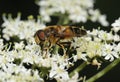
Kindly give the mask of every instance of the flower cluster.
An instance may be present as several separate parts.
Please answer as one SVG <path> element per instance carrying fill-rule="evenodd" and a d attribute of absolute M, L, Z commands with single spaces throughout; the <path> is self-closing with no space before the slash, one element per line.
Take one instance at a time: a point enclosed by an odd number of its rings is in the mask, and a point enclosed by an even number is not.
<path fill-rule="evenodd" d="M 38 82 L 43 82 L 43 80 L 44 79 L 40 78 L 38 71 L 39 70 L 34 70 L 25 68 L 25 66 L 23 66 L 23 61 L 21 61 L 23 59 L 26 57 L 28 52 L 26 54 L 25 50 L 21 50 L 23 49 L 23 45 L 25 45 L 21 42 L 20 44 L 15 44 L 15 46 L 19 45 L 19 49 L 18 47 L 14 49 L 11 51 L 9 50 L 9 46 L 3 44 L 3 42 L 1 38 L 0 40 L 0 44 L 1 42 L 0 49 L 0 74 L 1 72 L 0 77 L 1 77 L 0 80 L 2 82 L 21 82 L 21 81 L 25 82 L 29 81 L 36 82 L 40 81 Z M 18 59 L 20 59 L 20 61 L 22 62 L 18 63 L 17 64 L 16 60 L 19 62 Z M 20 49 L 19 50 L 19 51 L 16 50 Z"/>
<path fill-rule="evenodd" d="M 77 47 L 77 57 L 78 59 L 82 59 L 89 62 L 90 59 L 99 59 L 100 57 L 105 59 L 106 60 L 112 61 L 116 58 L 119 58 L 120 48 L 120 36 L 118 35 L 117 35 L 118 37 L 116 41 L 115 37 L 116 39 L 116 35 L 114 35 L 110 32 L 102 31 L 104 30 L 93 29 L 92 31 L 88 31 L 88 35 L 86 37 L 82 38 L 75 38 L 75 44 L 74 41 L 72 46 L 75 47 Z"/>
<path fill-rule="evenodd" d="M 3 18 L 4 22 L 2 25 L 3 28 L 4 26 L 3 33 L 4 35 L 3 36 L 6 40 L 10 40 L 10 36 L 11 37 L 17 36 L 20 40 L 21 39 L 29 40 L 29 38 L 34 36 L 34 32 L 35 34 L 36 30 L 41 29 L 45 27 L 45 25 L 41 23 L 39 19 L 38 19 L 36 23 L 35 19 L 31 16 L 28 17 L 29 20 L 23 20 L 25 21 L 21 20 L 21 16 L 19 13 L 18 16 L 15 18 L 13 19 L 9 14 L 8 19 L 4 14 Z"/>
<path fill-rule="evenodd" d="M 80 70 L 85 67 L 85 65 L 89 64 L 98 66 L 98 69 L 105 61 L 112 62 L 119 58 L 120 58 L 120 37 L 119 33 L 120 29 L 120 18 L 113 23 L 110 31 L 101 30 L 101 28 L 90 30 L 86 30 L 87 34 L 85 36 L 79 37 L 74 37 L 71 39 L 69 41 L 72 44 L 68 45 L 67 44 L 63 45 L 64 49 L 57 45 L 58 44 L 54 44 L 54 46 L 50 47 L 48 45 L 48 51 L 45 49 L 41 49 L 42 47 L 41 45 L 37 45 L 34 39 L 34 35 L 36 31 L 40 29 L 44 29 L 46 25 L 44 24 L 43 19 L 46 23 L 47 22 L 51 20 L 50 16 L 57 16 L 61 18 L 62 18 L 62 22 L 66 21 L 66 18 L 69 23 L 73 22 L 74 23 L 86 22 L 88 20 L 101 23 L 103 26 L 107 26 L 108 22 L 106 21 L 106 17 L 105 15 L 101 15 L 100 11 L 98 9 L 94 9 L 94 0 L 38 0 L 37 3 L 40 7 L 40 13 L 42 21 L 42 23 L 40 19 L 35 20 L 32 16 L 28 16 L 28 20 L 21 20 L 21 15 L 19 15 L 15 18 L 14 19 L 9 15 L 7 18 L 4 14 L 3 19 L 4 21 L 2 25 L 2 34 L 0 38 L 0 82 L 44 82 L 48 80 L 55 80 L 58 82 L 78 82 L 82 80 L 85 82 L 86 80 L 84 77 L 80 76 L 79 71 Z M 72 67 L 76 65 L 76 61 L 79 65 L 77 69 Z M 19 40 L 20 41 L 15 41 L 10 39 L 15 38 Z M 45 48 L 47 43 L 48 42 L 50 41 L 46 41 Z M 64 55 L 64 50 L 65 50 L 66 55 Z M 95 82 L 93 81 L 86 81 L 89 82 Z M 65 39 L 66 42 L 69 40 Z M 65 41 L 61 40 L 59 40 L 63 42 Z M 7 42 L 11 42 L 12 43 L 7 43 Z M 81 68 L 79 68 L 80 65 Z M 73 69 L 72 71 L 71 68 Z"/>
<path fill-rule="evenodd" d="M 45 58 L 42 56 L 41 51 L 39 46 L 35 44 L 34 39 L 33 42 L 27 43 L 27 45 L 26 46 L 22 40 L 20 43 L 14 43 L 14 48 L 12 50 L 8 50 L 11 48 L 9 46 L 5 46 L 3 45 L 3 41 L 1 38 L 0 43 L 1 43 L 0 48 L 1 48 L 0 51 L 1 52 L 0 55 L 0 74 L 1 72 L 0 76 L 0 81 L 5 82 L 10 82 L 8 81 L 17 82 L 22 82 L 20 81 L 27 82 L 27 81 L 34 82 L 44 82 L 44 81 L 43 77 L 47 76 L 48 77 L 51 79 L 55 78 L 58 81 L 62 82 L 72 80 L 78 81 L 78 75 L 76 72 L 75 76 L 74 76 L 70 78 L 68 73 L 67 71 L 68 67 L 72 64 L 67 60 L 69 59 L 64 59 L 64 57 L 63 57 L 58 54 L 54 55 L 53 54 L 49 55 L 52 57 Z M 9 48 L 4 48 L 7 47 Z M 46 72 L 47 71 L 49 72 Z M 47 73 L 44 73 L 45 72 Z"/>
<path fill-rule="evenodd" d="M 116 22 L 112 24 L 113 30 L 114 32 L 118 32 L 120 29 L 120 17 L 119 19 L 115 21 Z"/>
<path fill-rule="evenodd" d="M 52 0 L 38 0 L 37 3 L 40 7 L 40 8 L 39 12 L 41 16 L 42 16 L 44 21 L 49 22 L 51 20 L 50 16 L 58 15 L 59 17 L 59 14 L 61 18 L 61 16 L 65 16 L 65 19 L 69 19 L 67 20 L 74 22 L 72 23 L 87 22 L 85 21 L 90 20 L 94 22 L 98 22 L 102 24 L 104 26 L 108 26 L 108 22 L 106 20 L 106 16 L 101 14 L 99 10 L 97 8 L 96 10 L 92 7 L 94 7 L 94 0 L 73 0 L 75 1 L 71 0 L 58 0 L 60 1 Z"/>
<path fill-rule="evenodd" d="M 47 53 L 48 56 L 45 58 L 42 52 L 46 52 L 41 50 L 40 46 L 35 43 L 34 39 L 33 34 L 38 28 L 42 29 L 40 25 L 44 25 L 34 21 L 33 19 L 31 20 L 25 20 L 27 21 L 20 20 L 20 16 L 19 16 L 13 20 L 14 19 L 10 18 L 6 19 L 4 16 L 4 22 L 2 26 L 4 27 L 3 31 L 5 40 L 6 38 L 8 41 L 10 37 L 15 36 L 19 37 L 21 39 L 26 39 L 27 41 L 26 45 L 24 42 L 24 40 L 19 42 L 20 43 L 14 42 L 14 47 L 10 51 L 11 45 L 5 45 L 3 44 L 3 40 L 1 37 L 0 42 L 0 69 L 0 77 L 2 77 L 0 80 L 0 81 L 5 82 L 12 81 L 17 82 L 21 81 L 25 82 L 27 81 L 38 82 L 44 82 L 44 78 L 47 77 L 47 79 L 55 79 L 59 82 L 76 82 L 80 81 L 80 79 L 77 71 L 71 78 L 68 71 L 69 68 L 70 70 L 71 66 L 74 66 L 76 61 L 81 60 L 88 62 L 93 65 L 96 65 L 100 67 L 102 60 L 99 59 L 103 59 L 107 61 L 113 61 L 120 56 L 120 37 L 117 33 L 117 31 L 115 31 L 116 33 L 114 34 L 112 29 L 110 32 L 98 29 L 93 29 L 92 31 L 88 30 L 85 31 L 87 31 L 87 35 L 82 37 L 75 37 L 71 42 L 71 48 L 76 50 L 77 53 L 70 53 L 67 58 L 63 56 L 58 53 L 54 53 L 54 54 L 50 52 Z M 119 28 L 119 22 L 116 22 L 111 25 L 113 25 L 113 29 L 117 24 L 117 28 Z M 70 57 L 69 55 L 73 54 Z M 55 51 L 58 52 L 58 50 Z"/>

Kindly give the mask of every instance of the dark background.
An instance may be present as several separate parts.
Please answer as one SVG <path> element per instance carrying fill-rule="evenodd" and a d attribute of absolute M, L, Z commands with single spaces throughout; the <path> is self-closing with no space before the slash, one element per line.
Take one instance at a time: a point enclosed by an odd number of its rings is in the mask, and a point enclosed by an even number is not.
<path fill-rule="evenodd" d="M 13 17 L 16 17 L 18 12 L 21 12 L 22 14 L 22 19 L 27 19 L 27 16 L 32 15 L 34 15 L 34 17 L 37 17 L 39 8 L 34 2 L 34 0 L 0 0 L 0 26 L 3 22 L 2 19 L 2 15 L 3 13 L 7 13 L 7 14 L 11 13 Z M 108 20 L 110 24 L 114 22 L 114 21 L 120 17 L 120 0 L 96 0 L 95 7 L 96 8 L 101 9 L 99 10 L 103 13 L 101 14 L 106 14 L 107 16 L 107 20 Z M 120 64 L 118 65 L 108 73 L 102 77 L 98 80 L 95 82 L 120 82 Z M 91 66 L 89 66 L 85 69 L 86 73 L 92 74 L 92 72 L 97 71 L 96 68 L 93 67 L 93 69 Z M 107 63 L 105 64 L 101 64 L 103 65 L 102 67 L 106 66 L 107 64 Z M 90 67 L 92 69 L 90 70 L 86 69 L 88 68 Z M 51 23 L 54 24 L 54 23 L 55 22 Z M 89 24 L 88 27 L 90 26 Z"/>

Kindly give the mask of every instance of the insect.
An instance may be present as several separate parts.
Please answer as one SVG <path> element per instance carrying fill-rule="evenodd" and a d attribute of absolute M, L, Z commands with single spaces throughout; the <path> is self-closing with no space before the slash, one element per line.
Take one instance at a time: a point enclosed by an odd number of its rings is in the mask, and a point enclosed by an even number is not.
<path fill-rule="evenodd" d="M 73 26 L 59 26 L 56 25 L 52 26 L 48 26 L 44 29 L 38 30 L 35 34 L 34 36 L 35 40 L 36 43 L 41 46 L 41 49 L 45 50 L 43 49 L 49 50 L 52 46 L 57 44 L 58 45 L 62 48 L 64 53 L 65 53 L 65 51 L 63 43 L 68 43 L 66 42 L 62 42 L 60 41 L 65 40 L 72 39 L 74 37 L 80 37 L 86 35 L 87 33 L 85 29 L 80 28 Z"/>

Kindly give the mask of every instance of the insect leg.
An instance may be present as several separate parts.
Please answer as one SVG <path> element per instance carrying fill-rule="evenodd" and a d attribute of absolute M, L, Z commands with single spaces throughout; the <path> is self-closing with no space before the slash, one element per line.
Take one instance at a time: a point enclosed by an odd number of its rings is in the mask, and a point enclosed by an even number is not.
<path fill-rule="evenodd" d="M 71 42 L 62 42 L 59 44 L 61 44 L 65 47 L 67 48 L 66 51 L 66 55 L 69 55 L 71 48 Z"/>
<path fill-rule="evenodd" d="M 62 48 L 63 50 L 63 55 L 66 56 L 66 51 L 64 46 L 58 42 L 56 44 Z"/>

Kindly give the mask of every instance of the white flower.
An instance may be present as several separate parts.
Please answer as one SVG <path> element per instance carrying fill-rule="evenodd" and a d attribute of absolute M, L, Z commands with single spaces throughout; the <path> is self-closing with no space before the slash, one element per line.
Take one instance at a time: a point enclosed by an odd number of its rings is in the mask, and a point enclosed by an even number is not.
<path fill-rule="evenodd" d="M 3 39 L 0 38 L 0 53 L 1 51 L 4 47 L 3 43 Z"/>
<path fill-rule="evenodd" d="M 41 29 L 45 27 L 45 25 L 41 23 L 40 23 L 39 19 L 37 22 L 33 19 L 26 20 L 22 20 L 20 19 L 20 15 L 18 15 L 17 18 L 13 19 L 10 17 L 8 17 L 8 19 L 4 16 L 3 15 L 4 24 L 3 22 L 2 27 L 4 27 L 3 32 L 4 33 L 3 37 L 7 40 L 11 39 L 9 38 L 15 36 L 16 36 L 20 39 L 24 39 L 29 40 L 30 37 L 33 37 L 35 32 L 39 29 Z"/>
<path fill-rule="evenodd" d="M 119 58 L 117 51 L 115 49 L 116 45 L 114 44 L 115 45 L 105 44 L 102 49 L 102 56 L 104 56 L 106 60 L 108 60 L 113 61 L 115 56 L 116 59 L 117 58 Z"/>
<path fill-rule="evenodd" d="M 72 9 L 69 16 L 69 19 L 73 21 L 74 22 L 86 22 L 88 17 L 87 11 L 86 11 L 81 8 L 80 9 L 77 5 L 77 7 L 74 7 L 73 11 Z"/>
<path fill-rule="evenodd" d="M 35 82 L 39 82 L 37 81 L 42 82 L 43 82 L 43 79 L 41 78 L 40 77 L 37 70 L 35 71 L 30 69 L 26 69 L 25 67 L 21 65 L 17 65 L 12 63 L 8 63 L 0 68 L 3 70 L 0 70 L 0 75 L 1 79 L 0 77 L 1 82 L 22 82 L 20 81 L 24 82 L 28 81 Z"/>
<path fill-rule="evenodd" d="M 78 52 L 77 55 L 78 59 L 83 59 L 81 60 L 87 61 L 87 54 L 86 53 L 82 53 Z"/>
<path fill-rule="evenodd" d="M 14 19 L 10 18 L 4 18 L 3 29 L 4 34 L 3 37 L 7 39 L 13 36 L 18 36 L 20 40 L 21 39 L 25 39 L 26 40 L 26 44 L 22 41 L 18 43 L 16 42 L 14 43 L 14 47 L 12 47 L 11 51 L 10 48 L 12 46 L 7 46 L 3 44 L 3 39 L 0 39 L 0 78 L 1 76 L 0 81 L 5 82 L 28 82 L 26 81 L 33 82 L 44 82 L 44 80 L 40 77 L 40 73 L 45 71 L 42 71 L 38 68 L 44 67 L 49 68 L 47 76 L 48 76 L 48 79 L 55 79 L 59 82 L 76 82 L 80 81 L 78 73 L 75 73 L 75 75 L 71 77 L 69 77 L 68 69 L 69 69 L 71 65 L 74 65 L 74 61 L 75 62 L 79 59 L 81 59 L 87 62 L 91 59 L 95 58 L 91 63 L 90 61 L 91 64 L 100 66 L 102 64 L 97 61 L 97 57 L 104 57 L 105 60 L 109 60 L 112 61 L 116 58 L 119 58 L 120 52 L 120 39 L 119 35 L 116 34 L 118 33 L 113 34 L 109 32 L 101 30 L 94 29 L 93 31 L 87 31 L 88 36 L 87 34 L 85 37 L 79 37 L 73 38 L 73 41 L 71 41 L 71 50 L 72 48 L 76 49 L 76 53 L 72 54 L 72 57 L 65 58 L 65 57 L 60 55 L 59 53 L 55 54 L 50 54 L 52 53 L 48 51 L 46 59 L 43 55 L 40 46 L 35 43 L 33 35 L 34 35 L 35 31 L 39 29 L 43 29 L 44 27 L 38 28 L 40 27 L 40 23 L 36 22 L 32 19 L 24 21 L 20 20 L 20 19 L 19 15 L 18 17 Z M 85 0 L 81 1 L 83 0 L 77 2 L 77 0 L 73 1 L 73 4 L 70 0 L 65 6 L 60 0 L 58 2 L 55 0 L 55 3 L 63 5 L 64 7 L 61 6 L 59 11 L 62 13 L 68 12 L 69 10 L 69 4 L 73 5 L 77 3 L 76 10 L 71 10 L 72 14 L 78 11 L 79 14 L 79 9 L 78 5 L 82 5 L 86 9 L 93 6 L 91 5 L 93 4 L 87 3 L 89 1 Z M 86 21 L 86 17 L 84 15 L 83 18 L 82 19 L 78 18 L 76 22 L 81 21 Z M 43 0 L 41 4 L 42 5 L 46 6 L 48 5 L 45 0 Z M 54 9 L 49 11 L 50 12 L 58 12 L 56 11 L 58 10 Z M 110 40 L 111 44 L 108 44 L 106 40 Z M 84 13 L 82 14 L 88 16 L 86 12 L 82 12 Z M 23 64 L 29 65 L 29 63 L 31 67 L 28 66 L 28 67 Z M 54 4 L 52 4 L 56 7 L 58 5 Z M 96 21 L 100 18 L 95 18 Z M 47 2 L 54 2 L 51 0 Z M 74 16 L 77 17 L 78 14 Z M 103 19 L 99 19 L 101 20 L 105 19 L 104 18 L 104 16 Z M 65 0 L 62 1 L 66 2 Z M 71 14 L 70 11 L 69 14 Z M 65 7 L 66 9 L 63 8 Z"/>
<path fill-rule="evenodd" d="M 111 34 L 113 33 L 109 33 L 105 31 L 101 30 L 100 32 L 99 30 L 98 36 L 99 38 L 106 41 L 106 40 L 110 41 L 114 39 L 113 35 Z"/>
<path fill-rule="evenodd" d="M 13 55 L 14 51 L 10 51 L 5 50 L 1 51 L 0 56 L 0 67 L 4 66 L 10 62 L 13 62 L 14 60 L 14 56 Z"/>
<path fill-rule="evenodd" d="M 95 10 L 89 10 L 89 14 L 91 15 L 90 18 L 93 22 L 99 22 L 100 23 L 104 26 L 108 26 L 109 24 L 106 20 L 106 15 L 101 15 L 100 11 L 97 9 Z"/>
<path fill-rule="evenodd" d="M 118 52 L 119 56 L 120 54 L 120 41 L 116 47 L 115 46 L 115 51 Z"/>
<path fill-rule="evenodd" d="M 54 65 L 53 63 L 52 68 L 50 71 L 49 77 L 51 78 L 55 78 L 57 80 L 62 82 L 66 82 L 69 78 L 68 72 L 63 68 L 59 66 L 59 68 L 55 63 Z"/>
<path fill-rule="evenodd" d="M 112 27 L 114 27 L 112 29 L 113 31 L 118 32 L 120 29 L 120 18 L 119 18 L 116 20 L 114 21 L 116 22 L 112 23 Z"/>
<path fill-rule="evenodd" d="M 109 22 L 105 19 L 107 18 L 106 15 L 101 15 L 100 17 L 99 15 L 98 21 L 101 25 L 106 26 L 110 25 L 109 24 Z"/>
<path fill-rule="evenodd" d="M 44 67 L 51 67 L 52 62 L 51 64 L 52 59 L 51 58 L 47 58 L 45 59 L 41 59 L 40 62 L 41 66 Z"/>
<path fill-rule="evenodd" d="M 97 59 L 93 59 L 92 61 L 92 65 L 96 65 L 97 67 L 97 69 L 99 69 L 101 65 L 100 61 L 99 63 Z"/>
<path fill-rule="evenodd" d="M 90 36 L 89 37 L 93 36 L 97 36 L 99 32 L 99 30 L 95 29 L 91 30 L 93 31 L 87 31 L 88 35 L 92 35 Z"/>
<path fill-rule="evenodd" d="M 90 40 L 87 40 L 85 39 L 85 40 L 83 40 L 83 41 L 81 40 L 81 41 L 80 40 L 78 45 L 81 44 L 80 46 L 78 46 L 78 48 L 76 50 L 77 50 L 77 55 L 78 57 L 77 57 L 78 59 L 83 59 L 84 61 L 87 61 L 88 56 L 89 58 L 92 58 L 97 56 L 101 56 L 101 49 L 103 44 L 100 42 L 100 40 L 97 40 L 95 39 L 93 42 L 91 39 Z M 85 41 L 86 40 L 86 41 Z"/>
<path fill-rule="evenodd" d="M 14 48 L 18 50 L 21 49 L 22 49 L 26 46 L 25 45 L 22 40 L 20 43 L 13 43 L 15 44 Z"/>
<path fill-rule="evenodd" d="M 68 70 L 67 72 L 66 68 L 67 70 L 70 65 L 68 64 L 70 64 L 67 58 L 66 59 L 62 56 L 61 56 L 58 54 L 57 54 L 53 56 L 52 57 L 50 62 L 51 68 L 49 75 L 50 78 L 54 78 L 58 81 L 63 82 L 67 82 L 69 79 Z"/>
<path fill-rule="evenodd" d="M 96 10 L 93 9 L 94 5 L 94 0 L 58 0 L 60 1 L 52 0 L 39 0 L 35 3 L 39 4 L 37 5 L 40 6 L 39 12 L 42 17 L 42 19 L 46 22 L 50 22 L 50 18 L 51 20 L 50 16 L 55 16 L 53 15 L 57 13 L 58 17 L 60 14 L 61 16 L 65 14 L 67 14 L 68 20 L 72 21 L 73 23 L 84 22 L 85 22 L 90 19 L 91 20 L 94 22 L 98 21 L 100 23 L 105 26 L 109 25 L 108 24 L 107 20 L 106 22 L 106 17 L 105 15 L 101 15 L 100 11 Z"/>
<path fill-rule="evenodd" d="M 88 44 L 88 46 L 86 50 L 87 53 L 86 53 L 89 58 L 92 58 L 97 56 L 101 56 L 101 49 L 102 45 L 101 42 L 96 42 L 98 41 L 94 42 L 96 41 L 89 41 Z"/>
<path fill-rule="evenodd" d="M 78 72 L 74 72 L 76 73 L 66 82 L 79 82 L 79 78 L 78 80 L 79 76 Z"/>
<path fill-rule="evenodd" d="M 116 34 L 113 36 L 115 42 L 116 40 L 117 42 L 120 41 L 120 36 Z"/>

